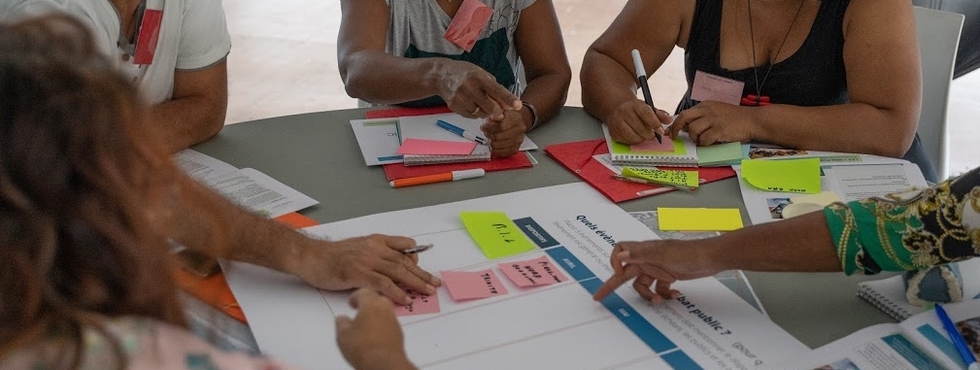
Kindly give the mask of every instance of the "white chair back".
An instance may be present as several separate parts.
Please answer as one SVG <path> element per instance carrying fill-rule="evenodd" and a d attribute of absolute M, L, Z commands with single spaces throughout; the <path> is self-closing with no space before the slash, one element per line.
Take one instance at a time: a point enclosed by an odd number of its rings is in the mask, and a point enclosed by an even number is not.
<path fill-rule="evenodd" d="M 950 84 L 953 74 L 953 67 L 964 19 L 963 15 L 924 8 L 915 7 L 917 35 L 920 52 L 922 76 L 922 103 L 919 123 L 917 131 L 927 155 L 934 165 L 940 181 L 948 177 L 948 146 L 947 117 Z"/>

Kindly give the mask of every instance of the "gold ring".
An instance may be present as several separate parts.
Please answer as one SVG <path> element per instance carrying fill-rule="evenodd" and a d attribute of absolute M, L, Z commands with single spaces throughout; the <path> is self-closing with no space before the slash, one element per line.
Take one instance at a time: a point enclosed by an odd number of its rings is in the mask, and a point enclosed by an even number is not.
<path fill-rule="evenodd" d="M 479 113 L 481 109 L 478 105 L 471 113 L 472 116 L 477 116 Z"/>

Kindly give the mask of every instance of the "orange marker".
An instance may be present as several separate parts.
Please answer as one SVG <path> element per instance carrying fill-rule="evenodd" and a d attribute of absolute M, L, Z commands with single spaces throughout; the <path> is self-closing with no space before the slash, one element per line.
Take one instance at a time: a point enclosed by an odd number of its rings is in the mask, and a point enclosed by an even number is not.
<path fill-rule="evenodd" d="M 408 178 L 391 181 L 388 183 L 391 187 L 396 188 L 427 184 L 433 183 L 462 180 L 481 177 L 485 175 L 485 170 L 481 168 L 477 169 L 457 171 L 453 171 L 449 173 L 440 174 Z"/>

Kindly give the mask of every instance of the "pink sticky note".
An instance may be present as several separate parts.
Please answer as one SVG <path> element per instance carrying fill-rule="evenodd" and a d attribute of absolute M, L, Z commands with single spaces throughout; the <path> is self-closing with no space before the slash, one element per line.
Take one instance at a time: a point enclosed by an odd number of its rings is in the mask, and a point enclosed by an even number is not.
<path fill-rule="evenodd" d="M 472 272 L 446 271 L 440 271 L 442 281 L 447 288 L 453 300 L 457 301 L 473 299 L 478 299 L 508 294 L 508 292 L 494 272 L 490 269 L 480 271 Z"/>
<path fill-rule="evenodd" d="M 739 105 L 743 91 L 744 82 L 730 79 L 707 73 L 700 71 L 696 71 L 694 82 L 691 94 L 691 99 L 699 101 L 716 101 L 735 105 Z"/>
<path fill-rule="evenodd" d="M 397 154 L 418 154 L 441 155 L 466 155 L 472 153 L 477 144 L 474 142 L 456 142 L 407 138 L 398 149 Z"/>
<path fill-rule="evenodd" d="M 501 263 L 498 265 L 501 270 L 512 282 L 521 287 L 548 285 L 559 282 L 567 281 L 567 278 L 560 270 L 547 256 L 542 255 L 541 257 L 532 260 Z"/>
<path fill-rule="evenodd" d="M 662 136 L 662 144 L 655 139 L 649 140 L 639 144 L 635 144 L 630 146 L 632 152 L 668 152 L 672 153 L 675 152 L 675 146 L 673 140 L 667 136 Z"/>
<path fill-rule="evenodd" d="M 395 310 L 395 314 L 398 316 L 406 316 L 439 313 L 440 309 L 438 295 L 427 295 L 410 288 L 402 287 L 412 300 L 412 304 L 406 306 L 396 305 Z"/>
<path fill-rule="evenodd" d="M 494 10 L 478 0 L 464 0 L 460 7 L 457 11 L 444 36 L 447 40 L 469 53 L 485 27 Z"/>

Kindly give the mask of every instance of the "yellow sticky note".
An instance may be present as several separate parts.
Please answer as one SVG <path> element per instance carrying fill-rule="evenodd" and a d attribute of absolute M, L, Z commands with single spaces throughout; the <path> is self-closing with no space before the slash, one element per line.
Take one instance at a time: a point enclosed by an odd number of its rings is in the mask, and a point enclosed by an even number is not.
<path fill-rule="evenodd" d="M 767 159 L 743 160 L 741 170 L 742 177 L 753 186 L 767 191 L 815 194 L 821 192 L 820 179 L 820 158 L 806 158 L 802 159 L 769 160 Z"/>
<path fill-rule="evenodd" d="M 815 204 L 824 207 L 833 203 L 837 202 L 841 202 L 840 197 L 835 193 L 830 191 L 826 191 L 818 194 L 812 195 L 806 195 L 794 197 L 789 200 L 794 204 L 805 204 L 803 203 Z"/>
<path fill-rule="evenodd" d="M 698 171 L 670 170 L 662 170 L 654 168 L 624 167 L 622 171 L 622 176 L 644 179 L 655 183 L 692 188 L 698 187 L 699 183 L 699 176 Z"/>
<path fill-rule="evenodd" d="M 510 218 L 504 212 L 461 212 L 460 216 L 469 234 L 489 259 L 495 259 L 515 255 L 532 250 L 536 247 L 531 242 Z"/>
<path fill-rule="evenodd" d="M 658 208 L 659 229 L 666 231 L 730 231 L 739 229 L 743 227 L 742 220 L 738 209 L 716 208 Z"/>

